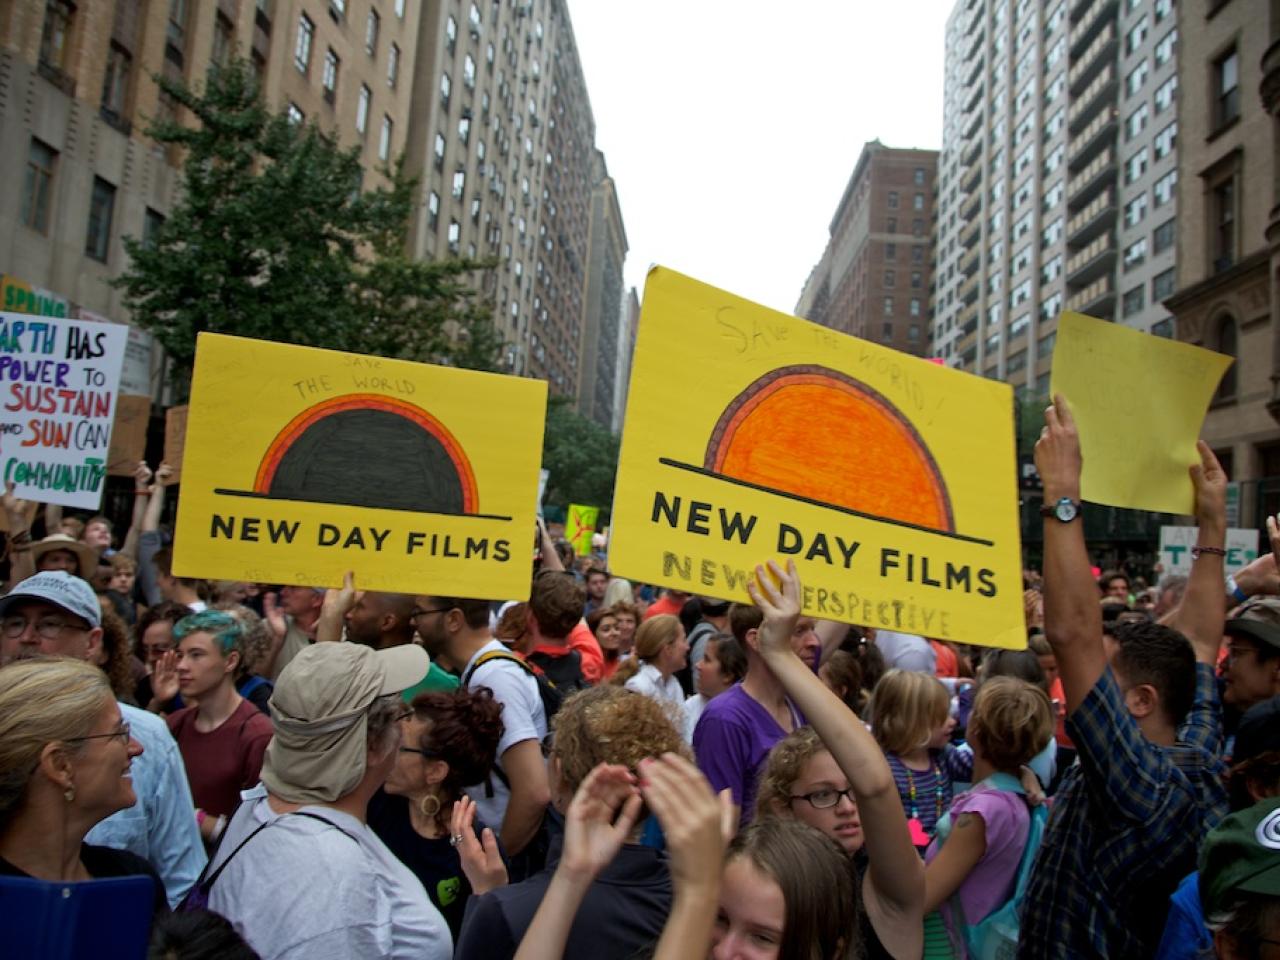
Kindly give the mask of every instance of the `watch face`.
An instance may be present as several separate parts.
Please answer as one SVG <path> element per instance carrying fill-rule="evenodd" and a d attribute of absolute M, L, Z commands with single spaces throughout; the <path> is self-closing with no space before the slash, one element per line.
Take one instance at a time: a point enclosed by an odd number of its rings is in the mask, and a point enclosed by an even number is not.
<path fill-rule="evenodd" d="M 1065 523 L 1074 520 L 1078 514 L 1078 509 L 1076 504 L 1068 498 L 1062 498 L 1056 504 L 1054 510 L 1057 519 Z"/>

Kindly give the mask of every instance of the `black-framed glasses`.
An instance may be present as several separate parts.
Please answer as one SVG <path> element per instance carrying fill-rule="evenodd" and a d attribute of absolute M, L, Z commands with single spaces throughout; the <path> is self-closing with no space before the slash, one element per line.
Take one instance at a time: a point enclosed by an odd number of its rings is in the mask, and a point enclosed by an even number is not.
<path fill-rule="evenodd" d="M 131 734 L 131 728 L 129 723 L 125 722 L 115 731 L 108 733 L 82 736 L 78 737 L 65 738 L 65 742 L 76 742 L 99 739 L 119 739 L 123 744 L 127 746 L 130 740 Z"/>
<path fill-rule="evenodd" d="M 851 801 L 856 803 L 852 787 L 841 790 L 837 790 L 829 788 L 818 790 L 802 795 L 792 795 L 788 798 L 793 801 L 800 800 L 806 801 L 816 809 L 828 809 L 837 805 L 842 798 L 848 797 Z"/>
<path fill-rule="evenodd" d="M 32 626 L 36 635 L 45 640 L 55 640 L 66 630 L 72 628 L 78 628 L 77 624 L 70 623 L 57 617 L 42 617 L 34 621 L 30 621 L 22 615 L 17 614 L 5 617 L 0 622 L 0 633 L 9 638 L 15 638 L 24 635 L 29 625 Z"/>
<path fill-rule="evenodd" d="M 451 608 L 435 608 L 424 610 L 420 609 L 415 606 L 410 612 L 407 619 L 413 621 L 420 617 L 436 613 L 447 613 Z"/>

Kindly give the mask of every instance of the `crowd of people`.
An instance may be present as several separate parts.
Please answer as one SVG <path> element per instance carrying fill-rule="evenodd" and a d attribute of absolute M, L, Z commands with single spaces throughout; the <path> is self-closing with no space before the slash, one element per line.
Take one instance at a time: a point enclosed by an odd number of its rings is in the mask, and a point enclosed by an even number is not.
<path fill-rule="evenodd" d="M 178 577 L 163 519 L 171 471 L 138 465 L 134 519 L 123 537 L 102 516 L 81 520 L 4 495 L 9 582 L 0 602 L 0 892 L 11 877 L 65 884 L 128 876 L 148 878 L 152 958 L 423 958 L 915 958 L 1280 957 L 1280 530 L 1268 519 L 1273 549 L 1227 579 L 1224 572 L 1226 474 L 1205 445 L 1191 474 L 1199 535 L 1191 574 L 1142 589 L 1123 573 L 1093 571 L 1081 523 L 1053 505 L 1080 500 L 1081 447 L 1068 407 L 1056 399 L 1035 451 L 1046 500 L 1043 570 L 1026 572 L 1027 649 L 1009 651 L 816 620 L 803 611 L 797 568 L 766 560 L 753 572 L 748 603 L 662 591 L 611 575 L 605 551 L 580 558 L 543 528 L 527 597 L 503 599 L 360 591 L 358 569 L 336 590 Z M 119 930 L 92 931 L 106 945 Z"/>

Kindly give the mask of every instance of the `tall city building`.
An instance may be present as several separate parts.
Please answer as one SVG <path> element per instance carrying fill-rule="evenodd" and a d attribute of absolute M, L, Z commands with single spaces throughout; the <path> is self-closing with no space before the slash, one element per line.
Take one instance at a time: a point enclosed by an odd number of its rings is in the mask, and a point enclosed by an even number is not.
<path fill-rule="evenodd" d="M 1220 3 L 1179 5 L 1179 121 L 1181 128 L 1178 177 L 1180 219 L 1177 292 L 1165 301 L 1175 315 L 1178 338 L 1234 357 L 1208 411 L 1203 432 L 1232 479 L 1240 484 L 1233 526 L 1262 528 L 1263 517 L 1280 511 L 1280 285 L 1280 7 L 1265 0 L 1229 0 Z"/>
<path fill-rule="evenodd" d="M 616 418 L 618 360 L 624 348 L 622 333 L 624 290 L 623 268 L 628 247 L 615 185 L 607 170 L 603 153 L 598 150 L 594 153 L 586 277 L 587 286 L 584 303 L 583 347 L 580 360 L 579 411 L 607 428 L 612 428 Z"/>
<path fill-rule="evenodd" d="M 1161 301 L 1172 292 L 1176 249 L 1177 25 L 1171 0 L 959 0 L 947 22 L 943 145 L 938 184 L 937 283 L 932 352 L 956 367 L 1009 382 L 1037 395 L 1047 392 L 1057 317 L 1065 308 L 1168 336 L 1173 324 Z"/>
<path fill-rule="evenodd" d="M 589 267 L 615 268 L 608 258 L 593 260 L 590 254 L 593 192 L 608 176 L 594 146 L 594 120 L 565 0 L 528 0 L 507 4 L 449 0 L 423 6 L 407 155 L 409 168 L 420 178 L 422 201 L 411 244 L 416 255 L 427 258 L 457 255 L 497 261 L 497 269 L 486 278 L 499 332 L 509 344 L 504 367 L 511 373 L 546 378 L 553 394 L 575 398 L 581 411 L 595 415 L 598 363 L 585 352 L 617 338 L 594 329 L 605 316 L 615 319 L 622 294 L 620 281 L 601 280 L 599 287 L 616 300 L 605 309 L 588 309 Z M 584 373 L 590 382 L 583 394 Z"/>
<path fill-rule="evenodd" d="M 419 5 L 405 0 L 256 0 L 81 0 L 18 0 L 0 6 L 0 174 L 20 187 L 0 201 L 0 273 L 4 273 L 3 309 L 120 321 L 128 320 L 121 293 L 108 285 L 126 266 L 123 236 L 144 237 L 161 224 L 176 200 L 179 176 L 177 153 L 162 151 L 143 134 L 148 117 L 189 118 L 151 79 L 154 74 L 195 84 L 237 51 L 251 59 L 269 105 L 336 131 L 344 146 L 360 146 L 366 168 L 372 170 L 404 148 Z M 121 390 L 156 396 L 161 387 L 158 352 L 148 334 L 133 330 Z"/>
<path fill-rule="evenodd" d="M 931 230 L 934 211 L 938 151 L 886 147 L 877 140 L 865 145 L 829 225 L 829 240 L 818 264 L 813 268 L 796 305 L 797 314 L 822 325 L 910 353 L 925 355 L 928 342 L 928 309 L 932 276 Z"/>

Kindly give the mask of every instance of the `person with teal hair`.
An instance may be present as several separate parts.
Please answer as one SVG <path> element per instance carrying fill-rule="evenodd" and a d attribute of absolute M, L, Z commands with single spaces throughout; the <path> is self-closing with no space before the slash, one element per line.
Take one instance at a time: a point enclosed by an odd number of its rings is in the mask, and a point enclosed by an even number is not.
<path fill-rule="evenodd" d="M 244 629 L 240 621 L 224 611 L 207 610 L 187 616 L 174 626 L 178 688 L 188 706 L 168 716 L 168 722 L 183 758 L 196 806 L 195 815 L 205 840 L 215 844 L 239 801 L 240 791 L 254 786 L 259 782 L 263 756 L 273 734 L 272 723 L 259 709 L 237 691 L 236 682 L 245 658 Z"/>

